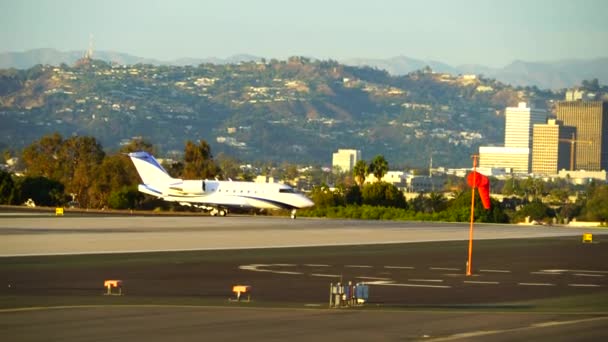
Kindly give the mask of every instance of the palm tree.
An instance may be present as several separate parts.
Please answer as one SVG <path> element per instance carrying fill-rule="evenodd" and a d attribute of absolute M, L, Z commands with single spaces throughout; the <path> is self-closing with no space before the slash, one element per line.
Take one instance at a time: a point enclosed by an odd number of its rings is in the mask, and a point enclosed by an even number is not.
<path fill-rule="evenodd" d="M 364 160 L 360 160 L 354 165 L 353 172 L 353 176 L 355 180 L 355 181 L 360 187 L 363 184 L 368 173 L 368 168 L 367 164 Z"/>
<path fill-rule="evenodd" d="M 387 172 L 388 170 L 388 163 L 384 157 L 383 155 L 377 155 L 370 164 L 369 167 L 368 172 L 373 173 L 377 180 L 380 181 Z"/>

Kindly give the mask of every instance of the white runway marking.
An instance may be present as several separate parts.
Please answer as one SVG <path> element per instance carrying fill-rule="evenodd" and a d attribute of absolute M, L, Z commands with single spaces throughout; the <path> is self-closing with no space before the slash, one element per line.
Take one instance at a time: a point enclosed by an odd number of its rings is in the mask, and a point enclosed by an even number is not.
<path fill-rule="evenodd" d="M 541 272 L 536 271 L 538 272 L 530 272 L 530 274 L 543 275 L 561 275 L 561 273 L 553 272 L 545 272 L 539 271 Z"/>
<path fill-rule="evenodd" d="M 472 284 L 486 284 L 493 285 L 500 284 L 499 282 L 493 281 L 463 281 L 463 283 Z"/>
<path fill-rule="evenodd" d="M 518 285 L 525 286 L 555 286 L 555 284 L 549 283 L 518 283 Z"/>
<path fill-rule="evenodd" d="M 453 271 L 460 271 L 460 269 L 458 268 L 453 268 L 437 267 L 431 267 L 428 269 L 432 270 L 436 270 Z"/>
<path fill-rule="evenodd" d="M 573 275 L 577 276 L 588 277 L 603 277 L 606 275 L 600 274 L 594 274 L 580 273 L 576 273 Z"/>
<path fill-rule="evenodd" d="M 252 264 L 250 265 L 243 265 L 239 266 L 239 269 L 251 271 L 264 272 L 268 271 L 266 270 L 259 269 L 259 267 L 269 266 L 265 264 Z"/>
<path fill-rule="evenodd" d="M 442 282 L 445 280 L 439 279 L 408 279 L 408 281 L 419 282 Z"/>
<path fill-rule="evenodd" d="M 394 281 L 392 280 L 377 280 L 375 281 L 368 281 L 364 282 L 364 284 L 371 285 L 385 285 L 394 283 Z M 0 311 L 1 313 L 1 309 Z"/>
<path fill-rule="evenodd" d="M 412 270 L 410 269 L 415 269 L 415 267 L 407 266 L 384 266 L 384 268 L 389 269 L 407 269 Z"/>
<path fill-rule="evenodd" d="M 284 267 L 293 267 L 298 265 L 292 264 L 273 264 L 273 266 Z"/>
<path fill-rule="evenodd" d="M 311 267 L 328 267 L 331 265 L 323 264 L 304 264 L 304 266 Z"/>
<path fill-rule="evenodd" d="M 557 326 L 590 322 L 601 320 L 606 320 L 608 317 L 602 316 L 604 317 L 599 317 L 587 318 L 578 320 L 564 321 L 556 321 L 536 323 L 531 325 L 507 329 L 497 330 L 487 330 L 467 332 L 463 333 L 459 333 L 449 336 L 432 339 L 432 341 L 438 342 L 439 341 L 456 341 L 475 338 L 483 336 L 496 335 L 512 332 L 523 331 L 546 327 Z M 483 340 L 491 340 L 491 338 L 486 338 Z"/>
<path fill-rule="evenodd" d="M 372 284 L 374 285 L 387 286 L 406 287 L 415 287 L 434 288 L 442 288 L 444 289 L 451 288 L 451 286 L 445 285 L 434 285 L 418 284 L 414 284 L 394 283 L 384 283 L 380 284 Z"/>
<path fill-rule="evenodd" d="M 342 277 L 342 275 L 330 274 L 326 274 L 312 273 L 314 274 L 310 274 L 310 276 L 321 277 L 325 277 L 338 278 Z"/>
<path fill-rule="evenodd" d="M 350 268 L 372 268 L 372 266 L 368 265 L 346 265 L 343 267 Z"/>
<path fill-rule="evenodd" d="M 266 270 L 264 270 L 271 273 L 282 274 L 296 275 L 300 275 L 303 274 L 302 272 L 286 271 L 267 270 Z"/>
<path fill-rule="evenodd" d="M 363 276 L 359 276 L 355 278 L 362 279 L 375 280 L 386 281 L 390 281 L 391 279 L 392 278 L 375 277 Z"/>
<path fill-rule="evenodd" d="M 569 270 L 561 269 L 549 269 L 545 270 L 540 270 L 540 272 L 553 273 L 557 274 L 566 272 Z"/>
<path fill-rule="evenodd" d="M 608 271 L 585 270 L 570 270 L 571 272 L 588 273 L 608 274 Z"/>
<path fill-rule="evenodd" d="M 575 287 L 601 287 L 601 285 L 595 284 L 568 284 L 568 286 Z"/>
<path fill-rule="evenodd" d="M 502 270 L 486 269 L 481 269 L 478 271 L 482 272 L 493 273 L 511 273 L 511 271 L 509 270 Z"/>
<path fill-rule="evenodd" d="M 265 269 L 260 268 L 262 267 L 266 267 L 275 266 L 279 264 L 272 265 L 264 264 L 252 264 L 250 265 L 243 265 L 239 266 L 239 269 L 257 272 L 265 272 L 278 274 L 299 275 L 303 274 L 302 272 L 286 271 L 277 270 Z"/>

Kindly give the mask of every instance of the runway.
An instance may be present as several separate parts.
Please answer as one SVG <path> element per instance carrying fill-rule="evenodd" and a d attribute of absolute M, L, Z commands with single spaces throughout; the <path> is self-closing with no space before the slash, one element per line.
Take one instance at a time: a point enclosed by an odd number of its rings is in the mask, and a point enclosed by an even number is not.
<path fill-rule="evenodd" d="M 586 341 L 598 341 L 604 339 L 608 317 L 592 315 L 539 314 L 523 316 L 511 313 L 495 314 L 467 312 L 461 313 L 429 312 L 370 311 L 348 311 L 305 309 L 208 308 L 204 307 L 172 306 L 157 307 L 151 306 L 134 306 L 130 307 L 100 307 L 48 309 L 13 312 L 0 312 L 0 327 L 11 327 L 7 332 L 12 341 L 140 341 L 237 341 L 241 340 L 258 341 L 309 341 L 313 340 L 352 341 L 510 341 L 518 340 Z M 470 330 L 460 334 L 454 334 L 455 328 L 465 326 Z M 36 322 L 35 327 L 43 326 L 44 336 L 40 336 L 40 330 L 24 322 Z"/>
<path fill-rule="evenodd" d="M 220 218 L 209 217 L 101 216 L 91 217 L 15 216 L 0 216 L 0 306 L 0 328 L 10 341 L 181 340 L 295 340 L 327 339 L 357 341 L 382 340 L 476 341 L 549 339 L 559 341 L 608 339 L 606 300 L 608 281 L 606 229 L 479 224 L 475 226 L 475 250 L 474 275 L 468 278 L 464 273 L 469 224 L 309 219 L 235 216 Z M 370 283 L 370 310 L 327 310 L 328 283 L 343 280 Z M 253 285 L 254 305 L 230 304 L 231 286 L 239 283 Z M 103 279 L 123 279 L 126 296 L 110 298 L 101 295 Z M 588 232 L 594 233 L 595 244 L 582 244 L 581 235 Z M 187 251 L 197 252 L 145 253 L 151 251 Z M 302 248 L 273 248 L 271 247 L 330 246 Z"/>
<path fill-rule="evenodd" d="M 65 217 L 11 217 L 7 215 L 0 217 L 0 256 L 54 255 L 199 250 L 348 245 L 467 240 L 469 236 L 469 225 L 465 223 L 444 223 L 315 219 L 303 219 L 292 220 L 287 218 L 258 216 L 206 217 L 126 216 Z M 608 234 L 608 230 L 584 228 L 482 224 L 475 224 L 475 240 L 572 236 L 577 236 L 589 231 L 599 235 Z"/>

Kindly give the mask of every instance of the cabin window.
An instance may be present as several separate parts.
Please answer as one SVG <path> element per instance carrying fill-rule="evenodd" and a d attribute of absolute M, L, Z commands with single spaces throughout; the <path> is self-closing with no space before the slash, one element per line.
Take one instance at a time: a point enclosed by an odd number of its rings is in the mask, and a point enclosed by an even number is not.
<path fill-rule="evenodd" d="M 294 190 L 292 189 L 279 189 L 279 192 L 282 193 L 294 193 Z"/>

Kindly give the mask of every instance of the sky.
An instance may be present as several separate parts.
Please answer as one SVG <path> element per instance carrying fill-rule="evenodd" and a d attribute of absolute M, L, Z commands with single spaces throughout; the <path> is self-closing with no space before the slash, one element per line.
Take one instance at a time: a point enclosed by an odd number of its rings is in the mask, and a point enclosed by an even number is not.
<path fill-rule="evenodd" d="M 294 55 L 339 60 L 354 58 L 388 58 L 399 56 L 441 61 L 452 65 L 473 64 L 501 67 L 515 60 L 534 61 L 550 61 L 564 59 L 588 59 L 608 56 L 608 0 L 311 0 L 301 1 L 277 0 L 0 0 L 0 52 L 18 52 L 38 48 L 53 48 L 63 51 L 86 50 L 93 34 L 95 49 L 122 52 L 141 57 L 169 60 L 185 57 L 198 58 L 214 57 L 223 58 L 238 54 L 249 54 L 261 57 L 283 59 Z"/>

